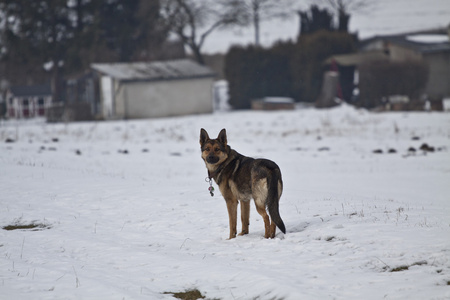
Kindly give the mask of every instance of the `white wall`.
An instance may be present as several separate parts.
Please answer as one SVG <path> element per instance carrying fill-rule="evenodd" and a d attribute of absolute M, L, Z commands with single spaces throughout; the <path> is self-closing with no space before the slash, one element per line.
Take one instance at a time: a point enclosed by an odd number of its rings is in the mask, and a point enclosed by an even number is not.
<path fill-rule="evenodd" d="M 102 75 L 100 84 L 101 88 L 102 109 L 102 113 L 103 117 L 108 119 L 109 118 L 113 117 L 114 113 L 113 98 L 113 82 L 111 77 L 107 76 L 103 76 Z"/>
<path fill-rule="evenodd" d="M 117 96 L 117 102 L 123 102 L 124 110 L 123 117 L 134 118 L 164 117 L 169 116 L 193 114 L 210 113 L 213 111 L 212 93 L 213 91 L 213 78 L 201 78 L 199 79 L 173 80 L 169 81 L 141 82 L 123 83 Z"/>

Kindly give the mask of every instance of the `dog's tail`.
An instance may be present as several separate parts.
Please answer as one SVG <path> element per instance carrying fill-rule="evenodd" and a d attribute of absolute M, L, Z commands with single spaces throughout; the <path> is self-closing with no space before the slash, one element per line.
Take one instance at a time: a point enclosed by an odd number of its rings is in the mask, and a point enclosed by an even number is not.
<path fill-rule="evenodd" d="M 281 218 L 279 211 L 279 200 L 282 192 L 283 186 L 282 182 L 281 173 L 278 167 L 277 167 L 271 175 L 268 179 L 268 193 L 266 203 L 270 216 L 272 220 L 283 233 L 286 233 L 286 229 L 283 221 Z"/>

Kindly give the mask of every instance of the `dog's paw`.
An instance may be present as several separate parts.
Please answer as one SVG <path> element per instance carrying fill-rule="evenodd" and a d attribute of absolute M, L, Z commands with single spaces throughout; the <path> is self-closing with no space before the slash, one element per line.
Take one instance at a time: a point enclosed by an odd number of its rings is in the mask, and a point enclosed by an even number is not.
<path fill-rule="evenodd" d="M 228 240 L 232 240 L 232 239 L 236 238 L 236 234 L 232 235 L 230 235 L 228 239 Z"/>

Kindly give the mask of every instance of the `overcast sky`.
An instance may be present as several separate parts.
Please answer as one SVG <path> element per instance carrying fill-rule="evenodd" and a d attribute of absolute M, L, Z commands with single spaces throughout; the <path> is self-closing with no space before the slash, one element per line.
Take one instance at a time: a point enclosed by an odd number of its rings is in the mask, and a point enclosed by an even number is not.
<path fill-rule="evenodd" d="M 418 30 L 449 26 L 450 22 L 450 0 L 372 0 L 370 9 L 365 11 L 353 12 L 350 21 L 350 28 L 352 32 L 358 31 L 360 38 L 365 38 L 377 35 L 401 33 Z M 307 0 L 298 0 L 297 6 L 292 8 L 292 17 L 287 19 L 270 21 L 261 23 L 261 43 L 265 46 L 269 46 L 278 40 L 295 39 L 298 33 L 299 27 L 299 19 L 295 12 L 299 9 L 306 10 L 309 5 Z M 207 38 L 203 49 L 205 53 L 226 52 L 231 45 L 236 44 L 246 45 L 253 42 L 254 38 L 254 33 L 251 27 L 228 30 L 222 30 L 214 32 Z"/>

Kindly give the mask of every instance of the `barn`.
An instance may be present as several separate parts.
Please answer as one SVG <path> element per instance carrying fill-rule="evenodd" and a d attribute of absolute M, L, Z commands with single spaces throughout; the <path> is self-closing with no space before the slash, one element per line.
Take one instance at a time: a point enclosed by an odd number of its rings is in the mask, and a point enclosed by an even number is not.
<path fill-rule="evenodd" d="M 91 65 L 91 69 L 95 72 L 99 79 L 100 91 L 100 103 L 102 117 L 106 119 L 148 118 L 209 113 L 213 112 L 213 87 L 215 75 L 212 70 L 189 59 L 176 59 L 178 60 L 127 63 L 96 63 Z"/>

